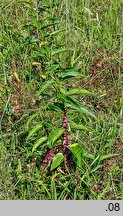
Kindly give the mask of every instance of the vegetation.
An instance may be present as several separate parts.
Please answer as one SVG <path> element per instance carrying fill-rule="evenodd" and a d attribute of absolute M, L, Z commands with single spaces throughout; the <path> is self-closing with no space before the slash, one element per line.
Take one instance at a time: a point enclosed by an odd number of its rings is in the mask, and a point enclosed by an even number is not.
<path fill-rule="evenodd" d="M 123 112 L 122 71 L 123 71 L 122 56 L 123 46 L 122 42 L 123 34 L 123 9 L 122 0 L 91 0 L 65 0 L 61 1 L 55 0 L 41 0 L 37 1 L 25 0 L 0 0 L 0 29 L 0 57 L 1 61 L 0 70 L 0 199 L 13 199 L 30 200 L 34 199 L 55 200 L 79 200 L 123 199 L 123 125 L 122 127 Z"/>

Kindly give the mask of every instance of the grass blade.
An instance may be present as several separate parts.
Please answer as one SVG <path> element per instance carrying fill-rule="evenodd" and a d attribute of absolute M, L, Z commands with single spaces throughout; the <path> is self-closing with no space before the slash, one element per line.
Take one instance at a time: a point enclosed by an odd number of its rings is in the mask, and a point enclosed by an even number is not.
<path fill-rule="evenodd" d="M 101 161 L 107 159 L 114 157 L 116 157 L 120 155 L 120 153 L 117 153 L 113 154 L 108 154 L 100 157 L 100 159 Z"/>
<path fill-rule="evenodd" d="M 52 176 L 51 181 L 51 188 L 52 196 L 52 200 L 57 200 L 57 194 L 56 190 L 55 177 L 59 175 L 57 174 L 56 174 Z"/>

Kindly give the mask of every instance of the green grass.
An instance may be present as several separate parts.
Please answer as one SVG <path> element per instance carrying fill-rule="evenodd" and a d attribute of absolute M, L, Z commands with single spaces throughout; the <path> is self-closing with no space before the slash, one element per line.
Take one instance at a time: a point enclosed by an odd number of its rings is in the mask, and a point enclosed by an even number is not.
<path fill-rule="evenodd" d="M 123 199 L 123 128 L 122 124 L 123 112 L 122 74 L 123 68 L 122 57 L 123 19 L 122 15 L 123 11 L 123 7 L 122 0 L 114 0 L 110 1 L 106 0 L 74 0 L 52 1 L 48 0 L 42 1 L 38 0 L 37 11 L 31 1 L 0 0 L 0 92 L 0 200 L 13 199 L 30 200 L 34 199 L 57 200 L 67 199 L 76 200 L 88 200 Z M 66 107 L 67 117 L 69 121 L 76 122 L 77 126 L 83 125 L 87 128 L 83 130 L 71 128 L 71 144 L 79 143 L 84 152 L 81 159 L 81 166 L 77 167 L 77 159 L 74 153 L 70 159 L 70 169 L 65 161 L 59 167 L 51 171 L 49 165 L 45 169 L 42 165 L 42 160 L 45 156 L 47 151 L 47 145 L 54 145 L 56 152 L 60 150 L 53 138 L 59 134 L 52 135 L 52 129 L 62 128 L 63 117 L 61 109 L 64 103 Z M 85 89 L 94 94 L 82 94 L 72 95 L 71 98 L 89 109 L 89 113 L 81 112 L 80 107 L 64 95 L 72 88 L 81 89 Z M 43 142 L 32 152 L 34 145 L 40 138 L 48 136 L 48 132 L 51 135 L 47 142 Z M 59 135 L 57 139 L 60 144 L 63 140 L 63 138 Z M 97 118 L 92 118 L 94 114 Z"/>

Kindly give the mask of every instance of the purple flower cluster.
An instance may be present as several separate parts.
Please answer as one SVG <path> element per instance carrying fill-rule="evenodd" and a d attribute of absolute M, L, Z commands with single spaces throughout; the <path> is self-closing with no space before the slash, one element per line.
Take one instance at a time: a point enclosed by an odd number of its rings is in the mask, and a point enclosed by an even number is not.
<path fill-rule="evenodd" d="M 52 147 L 52 149 L 48 151 L 46 155 L 42 161 L 42 165 L 44 165 L 52 161 L 55 154 L 54 153 L 54 149 Z"/>

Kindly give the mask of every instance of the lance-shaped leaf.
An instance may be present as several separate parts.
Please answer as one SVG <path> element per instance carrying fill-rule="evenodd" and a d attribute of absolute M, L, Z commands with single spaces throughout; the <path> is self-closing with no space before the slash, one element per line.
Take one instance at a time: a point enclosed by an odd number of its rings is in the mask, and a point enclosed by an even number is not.
<path fill-rule="evenodd" d="M 65 129 L 61 129 L 57 128 L 58 129 L 54 129 L 54 130 L 50 132 L 48 139 L 48 143 L 49 147 L 53 147 L 53 145 L 61 136 L 65 131 Z"/>
<path fill-rule="evenodd" d="M 59 108 L 59 109 L 63 111 L 64 109 L 64 103 L 62 102 L 54 102 L 54 105 Z"/>
<path fill-rule="evenodd" d="M 27 137 L 27 140 L 34 135 L 37 131 L 43 127 L 42 124 L 39 124 L 35 126 L 35 128 L 34 126 L 30 132 L 29 130 L 29 133 Z"/>
<path fill-rule="evenodd" d="M 76 144 L 72 144 L 69 148 L 72 153 L 73 153 L 77 160 L 77 164 L 80 168 L 82 165 L 83 153 L 83 149 L 82 148 L 79 144 L 75 143 Z"/>
<path fill-rule="evenodd" d="M 71 67 L 61 68 L 61 72 L 74 72 L 79 69 L 78 68 L 77 66 L 76 66 Z"/>
<path fill-rule="evenodd" d="M 62 49 L 58 49 L 54 51 L 51 52 L 51 54 L 52 56 L 58 54 L 69 51 L 74 51 L 74 49 L 70 48 L 64 48 Z"/>
<path fill-rule="evenodd" d="M 51 86 L 54 82 L 53 80 L 48 80 L 50 81 L 47 81 L 41 86 L 37 92 L 36 96 L 38 96 L 44 92 L 47 88 Z"/>
<path fill-rule="evenodd" d="M 17 0 L 18 3 L 26 3 L 32 5 L 34 4 L 32 0 Z"/>
<path fill-rule="evenodd" d="M 58 111 L 57 112 L 60 110 L 59 107 L 54 105 L 54 103 L 52 104 L 48 104 L 46 108 L 46 110 Z"/>
<path fill-rule="evenodd" d="M 46 56 L 45 52 L 37 52 L 35 53 L 30 56 L 30 59 L 39 58 L 37 57 L 42 57 Z"/>
<path fill-rule="evenodd" d="M 86 114 L 91 116 L 92 117 L 96 119 L 96 116 L 92 113 L 94 112 L 92 112 L 87 108 L 84 106 L 83 106 L 71 98 L 67 96 L 65 98 L 66 106 L 79 111 Z"/>
<path fill-rule="evenodd" d="M 60 33 L 66 30 L 64 29 L 60 29 L 62 30 L 58 30 L 54 31 L 47 36 L 51 36 L 50 37 Z"/>
<path fill-rule="evenodd" d="M 59 24 L 58 22 L 54 22 L 52 23 L 41 27 L 41 31 L 42 30 L 51 26 L 53 26 Z M 47 36 L 46 34 L 45 37 Z"/>
<path fill-rule="evenodd" d="M 35 113 L 30 116 L 29 117 L 26 123 L 26 129 L 28 129 L 29 125 L 33 120 L 35 118 L 37 118 L 35 117 L 41 113 L 37 112 Z"/>
<path fill-rule="evenodd" d="M 84 89 L 71 89 L 73 90 L 69 90 L 66 94 L 67 96 L 74 95 L 84 94 L 85 95 L 92 95 L 94 94 L 89 91 Z"/>
<path fill-rule="evenodd" d="M 80 152 L 82 157 L 83 158 L 87 158 L 93 160 L 94 160 L 94 155 L 87 153 L 79 144 L 75 143 L 76 144 L 71 145 L 69 148 L 74 155 L 76 156 L 76 152 Z"/>
<path fill-rule="evenodd" d="M 59 79 L 62 80 L 71 78 L 76 77 L 80 77 L 80 73 L 75 71 L 71 71 L 73 72 L 68 72 L 60 76 Z"/>
<path fill-rule="evenodd" d="M 51 165 L 51 170 L 50 168 L 51 171 L 58 167 L 64 160 L 64 157 L 62 153 L 58 153 L 54 156 L 53 161 Z"/>
<path fill-rule="evenodd" d="M 79 130 L 92 131 L 90 130 L 92 129 L 88 128 L 82 124 L 77 124 L 73 122 L 70 122 L 70 128 L 72 129 Z"/>
<path fill-rule="evenodd" d="M 37 140 L 33 146 L 32 150 L 32 154 L 42 143 L 44 143 L 47 139 L 46 135 L 45 137 L 41 137 L 41 138 Z"/>

